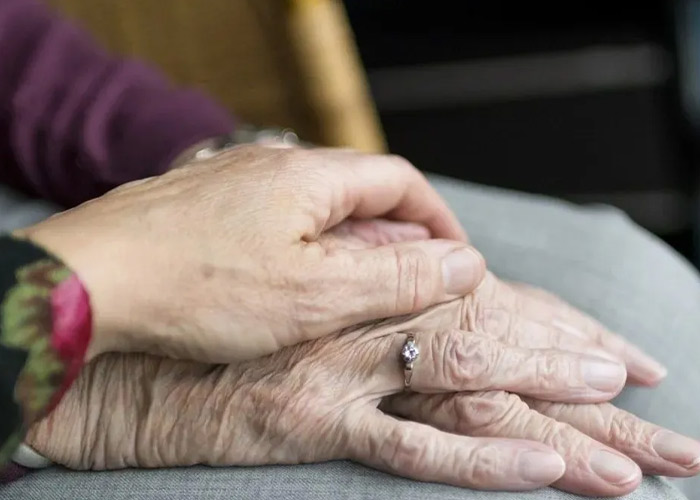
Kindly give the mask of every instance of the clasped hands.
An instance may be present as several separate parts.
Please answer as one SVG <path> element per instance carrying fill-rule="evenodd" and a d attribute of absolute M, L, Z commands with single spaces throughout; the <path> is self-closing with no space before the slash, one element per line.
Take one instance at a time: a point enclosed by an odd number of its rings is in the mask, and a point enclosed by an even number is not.
<path fill-rule="evenodd" d="M 117 190 L 97 203 L 98 210 L 77 209 L 24 233 L 55 250 L 79 270 L 96 296 L 98 334 L 91 362 L 56 410 L 30 430 L 28 444 L 55 462 L 79 469 L 182 466 L 196 464 L 227 465 L 292 464 L 347 458 L 406 477 L 482 489 L 528 490 L 549 485 L 587 495 L 622 495 L 638 487 L 642 473 L 687 477 L 700 471 L 700 445 L 614 407 L 608 402 L 629 382 L 651 386 L 664 377 L 663 369 L 647 356 L 588 317 L 542 290 L 503 282 L 484 270 L 484 261 L 468 247 L 453 217 L 410 167 L 396 159 L 382 158 L 411 182 L 388 188 L 370 157 L 346 152 L 315 153 L 241 148 L 232 154 L 257 168 L 256 184 L 246 175 L 212 193 L 215 183 L 192 179 L 188 168 Z M 92 252 L 61 241 L 61 221 L 75 216 L 87 231 L 111 215 L 112 255 L 134 263 L 135 272 L 147 277 L 133 299 L 109 303 L 115 292 L 100 275 L 118 276 L 100 268 Z M 272 248 L 262 235 L 237 227 L 226 210 L 275 224 L 280 210 L 292 221 Z M 309 154 L 326 154 L 323 170 L 312 170 L 316 185 L 296 170 L 308 203 L 305 213 L 286 187 L 296 166 L 304 166 Z M 398 356 L 408 331 L 413 333 L 421 350 L 409 394 L 403 391 L 404 378 Z M 138 233 L 154 247 L 153 255 L 140 255 L 133 243 L 122 244 L 118 230 Z M 346 188 L 366 173 L 375 181 L 376 197 L 361 196 Z M 280 242 L 302 243 L 282 269 L 273 257 L 282 247 Z M 147 207 L 145 218 L 125 218 L 118 213 L 132 206 Z M 450 277 L 445 261 L 455 252 L 466 255 Z M 263 252 L 270 272 L 256 275 L 252 264 Z M 199 166 L 203 178 L 225 168 L 215 162 Z M 207 231 L 223 231 L 226 249 L 205 245 L 218 240 Z M 254 190 L 257 197 L 237 207 L 233 186 L 241 197 Z M 330 198 L 316 184 L 343 183 Z M 338 181 L 339 163 L 354 163 L 352 171 Z M 248 328 L 257 335 L 227 334 L 232 325 Z M 408 292 L 396 294 L 395 283 L 409 278 Z M 371 270 L 376 273 L 371 289 L 361 277 Z M 408 222 L 364 220 L 378 215 Z M 286 168 L 265 168 L 271 158 Z M 291 312 L 297 315 L 292 329 L 285 319 Z M 207 262 L 187 262 L 193 256 L 209 258 Z M 189 204 L 183 206 L 183 194 L 189 190 Z M 201 225 L 215 216 L 218 225 Z M 438 235 L 451 241 L 428 240 Z M 180 243 L 179 255 L 170 249 Z M 358 290 L 367 295 L 357 302 Z"/>

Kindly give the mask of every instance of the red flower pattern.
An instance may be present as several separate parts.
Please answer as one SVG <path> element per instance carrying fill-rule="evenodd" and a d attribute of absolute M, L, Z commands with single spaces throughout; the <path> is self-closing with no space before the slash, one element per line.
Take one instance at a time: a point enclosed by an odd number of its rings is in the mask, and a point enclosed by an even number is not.
<path fill-rule="evenodd" d="M 52 320 L 51 346 L 59 356 L 66 364 L 65 374 L 61 386 L 52 400 L 51 409 L 57 404 L 78 375 L 83 364 L 92 333 L 92 316 L 88 293 L 77 275 L 73 274 L 52 289 L 50 300 L 51 304 Z"/>

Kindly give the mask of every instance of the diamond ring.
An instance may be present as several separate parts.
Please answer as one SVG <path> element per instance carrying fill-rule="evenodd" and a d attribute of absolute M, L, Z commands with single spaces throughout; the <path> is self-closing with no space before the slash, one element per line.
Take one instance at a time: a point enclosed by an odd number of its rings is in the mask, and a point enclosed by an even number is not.
<path fill-rule="evenodd" d="M 413 368 L 414 362 L 419 358 L 420 350 L 416 344 L 414 335 L 409 333 L 401 351 L 401 355 L 404 365 L 404 388 L 406 391 L 410 390 L 410 386 L 413 373 Z"/>

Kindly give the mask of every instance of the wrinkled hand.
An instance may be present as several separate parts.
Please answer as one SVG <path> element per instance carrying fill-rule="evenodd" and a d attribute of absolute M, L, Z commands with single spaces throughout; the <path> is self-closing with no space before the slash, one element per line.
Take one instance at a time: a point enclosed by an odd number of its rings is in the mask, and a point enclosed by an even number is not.
<path fill-rule="evenodd" d="M 520 283 L 507 283 L 488 273 L 481 285 L 464 304 L 459 321 L 464 329 L 482 332 L 501 342 L 530 349 L 558 349 L 586 353 L 624 362 L 627 369 L 629 383 L 646 386 L 655 386 L 666 376 L 667 370 L 655 360 L 619 335 L 612 332 L 599 322 L 550 293 L 532 286 Z M 403 241 L 427 237 L 427 231 L 410 224 L 373 220 L 361 222 L 345 222 L 323 236 L 322 245 L 332 249 L 341 248 L 356 249 L 373 247 L 391 241 Z"/>
<path fill-rule="evenodd" d="M 521 398 L 517 395 L 504 392 L 478 392 L 453 395 L 401 395 L 385 400 L 382 406 L 384 410 L 405 418 L 425 423 L 448 432 L 478 437 L 503 437 L 538 441 L 550 446 L 562 456 L 566 463 L 566 472 L 553 486 L 576 494 L 596 496 L 615 496 L 628 494 L 640 484 L 642 473 L 679 477 L 687 477 L 700 473 L 700 443 L 647 422 L 610 404 L 561 404 Z"/>
<path fill-rule="evenodd" d="M 601 401 L 610 399 L 624 385 L 625 373 L 623 365 L 582 354 L 553 350 L 532 350 L 501 344 L 487 336 L 459 329 L 468 299 L 462 298 L 439 306 L 421 315 L 364 325 L 283 350 L 265 358 L 226 366 L 212 366 L 140 355 L 106 355 L 89 364 L 55 411 L 28 433 L 28 444 L 55 462 L 79 469 L 182 466 L 201 463 L 215 465 L 291 464 L 341 459 L 349 459 L 411 478 L 475 488 L 525 490 L 549 485 L 565 472 L 561 457 L 544 444 L 523 440 L 458 436 L 419 423 L 397 420 L 376 409 L 382 398 L 403 392 L 404 376 L 398 357 L 406 336 L 399 332 L 412 331 L 421 350 L 412 379 L 412 390 L 427 394 L 460 391 L 509 390 L 543 399 L 566 401 Z M 605 374 L 591 384 L 590 373 Z"/>
<path fill-rule="evenodd" d="M 17 233 L 53 251 L 76 271 L 89 289 L 95 316 L 95 336 L 89 352 L 93 357 L 107 351 L 140 351 L 208 362 L 227 362 L 255 357 L 368 320 L 411 313 L 470 292 L 481 281 L 484 271 L 483 258 L 466 244 L 466 236 L 448 208 L 415 167 L 400 158 L 326 149 L 285 149 L 246 145 L 205 161 L 176 169 L 162 176 L 127 184 L 95 200 Z M 381 215 L 425 226 L 432 240 L 388 242 L 379 248 L 326 250 L 317 240 L 321 234 L 349 217 L 361 219 Z"/>
<path fill-rule="evenodd" d="M 501 294 L 510 298 L 497 315 L 501 317 L 501 321 L 484 322 L 483 327 L 504 341 L 518 345 L 537 347 L 549 346 L 577 351 L 597 347 L 603 351 L 600 355 L 607 355 L 625 362 L 628 374 L 628 383 L 650 387 L 658 384 L 667 374 L 666 368 L 636 346 L 619 335 L 612 332 L 596 320 L 581 312 L 553 294 L 529 285 L 518 283 L 500 283 L 491 280 L 492 285 L 502 289 Z M 524 320 L 516 320 L 513 311 L 522 313 Z"/>
<path fill-rule="evenodd" d="M 349 459 L 403 476 L 482 489 L 527 490 L 555 483 L 561 488 L 594 494 L 620 494 L 634 489 L 640 481 L 639 468 L 622 454 L 628 454 L 648 472 L 685 476 L 695 472 L 692 453 L 664 452 L 653 439 L 660 429 L 606 405 L 547 405 L 532 401 L 530 409 L 513 394 L 479 389 L 499 388 L 553 399 L 600 400 L 605 395 L 583 382 L 584 362 L 604 362 L 584 355 L 547 350 L 540 351 L 504 346 L 486 337 L 459 330 L 430 333 L 441 321 L 438 315 L 428 313 L 415 318 L 367 326 L 288 348 L 262 359 L 228 366 L 212 366 L 140 355 L 105 355 L 90 363 L 55 411 L 29 431 L 27 443 L 54 462 L 78 469 L 185 466 L 195 464 L 226 465 L 289 464 Z M 403 376 L 397 355 L 405 338 L 399 331 L 414 331 L 422 353 L 414 369 L 413 390 L 432 394 L 402 394 Z M 376 408 L 384 398 L 384 409 L 431 425 L 394 419 Z M 445 312 L 465 309 L 464 298 L 437 307 Z M 448 395 L 443 391 L 477 391 Z"/>
<path fill-rule="evenodd" d="M 429 396 L 417 394 L 392 396 L 383 401 L 382 408 L 399 416 L 431 425 L 449 432 L 473 436 L 518 438 L 540 441 L 553 447 L 567 462 L 566 474 L 553 485 L 559 488 L 583 495 L 622 495 L 635 489 L 641 479 L 640 468 L 644 473 L 683 477 L 700 473 L 700 443 L 646 422 L 609 404 L 570 405 L 540 401 L 503 392 L 480 392 Z M 661 365 L 630 343 L 552 294 L 525 284 L 502 282 L 490 274 L 468 304 L 463 321 L 503 342 L 528 348 L 552 348 L 593 353 L 625 361 L 630 382 L 651 386 L 659 382 L 667 372 Z M 374 231 L 360 231 L 347 223 L 327 236 L 328 244 L 357 248 L 379 244 L 383 234 L 409 238 L 418 235 L 405 225 L 376 221 L 371 227 Z M 611 452 L 611 448 L 620 451 L 632 460 Z"/>

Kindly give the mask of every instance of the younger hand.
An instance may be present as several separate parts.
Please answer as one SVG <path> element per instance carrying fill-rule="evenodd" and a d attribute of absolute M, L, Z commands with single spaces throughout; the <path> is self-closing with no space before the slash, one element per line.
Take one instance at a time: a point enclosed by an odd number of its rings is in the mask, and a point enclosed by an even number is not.
<path fill-rule="evenodd" d="M 466 244 L 466 236 L 448 208 L 415 167 L 400 158 L 328 149 L 286 149 L 244 146 L 203 162 L 176 169 L 162 176 L 127 184 L 104 196 L 17 233 L 55 252 L 77 272 L 90 292 L 95 319 L 95 335 L 90 351 L 91 357 L 107 351 L 138 351 L 208 362 L 228 362 L 265 355 L 285 346 L 313 339 L 363 321 L 411 313 L 471 292 L 484 276 L 484 259 Z M 424 237 L 441 238 L 424 241 L 390 241 L 378 248 L 328 250 L 318 243 L 319 235 L 350 217 L 362 219 L 381 215 L 422 225 Z"/>

